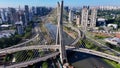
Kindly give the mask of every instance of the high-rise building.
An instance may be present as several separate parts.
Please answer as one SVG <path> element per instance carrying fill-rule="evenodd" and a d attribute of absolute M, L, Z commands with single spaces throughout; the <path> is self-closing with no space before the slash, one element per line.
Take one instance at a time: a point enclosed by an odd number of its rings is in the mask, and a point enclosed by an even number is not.
<path fill-rule="evenodd" d="M 22 21 L 23 22 L 23 26 L 26 26 L 27 25 L 25 19 L 26 19 L 25 16 L 25 12 L 22 10 L 21 10 L 20 6 L 19 9 L 17 13 L 17 16 L 16 16 L 18 20 L 16 21 Z M 21 17 L 21 18 L 20 19 L 20 17 Z"/>
<path fill-rule="evenodd" d="M 90 27 L 93 28 L 96 26 L 96 21 L 97 15 L 97 11 L 94 7 L 92 10 L 91 8 L 91 12 L 90 21 Z"/>
<path fill-rule="evenodd" d="M 0 24 L 4 23 L 3 22 L 0 16 Z"/>
<path fill-rule="evenodd" d="M 28 5 L 25 5 L 25 13 L 29 13 L 29 9 Z"/>
<path fill-rule="evenodd" d="M 71 9 L 69 12 L 69 21 L 68 19 L 69 23 L 72 23 L 74 18 L 74 15 Z"/>
<path fill-rule="evenodd" d="M 20 17 L 20 21 L 18 21 L 15 23 L 17 31 L 17 33 L 21 35 L 22 34 L 24 33 L 23 27 L 22 16 L 20 14 L 19 19 Z"/>
<path fill-rule="evenodd" d="M 25 17 L 26 21 L 25 22 L 25 26 L 27 26 L 27 24 L 29 21 L 29 9 L 28 5 L 25 5 Z"/>
<path fill-rule="evenodd" d="M 16 25 L 18 35 L 19 33 L 20 35 L 24 33 L 22 23 L 22 21 L 19 21 L 15 23 Z"/>
<path fill-rule="evenodd" d="M 1 9 L 0 11 L 0 15 L 3 22 L 7 22 L 7 20 L 6 9 Z"/>
<path fill-rule="evenodd" d="M 34 6 L 32 8 L 32 13 L 35 14 L 36 14 L 36 10 Z"/>
<path fill-rule="evenodd" d="M 9 16 L 10 20 L 9 22 L 12 24 L 14 24 L 16 21 L 16 9 L 14 8 L 8 8 L 9 12 Z"/>
<path fill-rule="evenodd" d="M 77 15 L 76 18 L 76 24 L 79 28 L 80 24 L 80 15 Z"/>
<path fill-rule="evenodd" d="M 42 16 L 47 15 L 51 10 L 51 8 L 45 7 L 36 7 L 36 9 L 37 15 Z"/>
<path fill-rule="evenodd" d="M 33 15 L 34 15 L 32 11 L 33 10 L 30 10 L 29 15 L 29 21 L 32 21 Z"/>
<path fill-rule="evenodd" d="M 82 28 L 86 31 L 87 30 L 88 20 L 88 8 L 84 7 L 82 10 L 81 19 L 81 24 Z"/>
<path fill-rule="evenodd" d="M 69 7 L 67 6 L 65 6 L 64 9 L 68 12 L 69 11 Z"/>

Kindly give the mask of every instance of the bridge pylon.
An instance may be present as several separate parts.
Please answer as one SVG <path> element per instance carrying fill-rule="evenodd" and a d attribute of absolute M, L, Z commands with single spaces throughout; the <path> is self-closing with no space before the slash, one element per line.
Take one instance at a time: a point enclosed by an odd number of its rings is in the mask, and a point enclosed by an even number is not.
<path fill-rule="evenodd" d="M 57 10 L 58 20 L 57 30 L 56 41 L 56 45 L 60 45 L 59 52 L 60 50 L 60 58 L 62 63 L 64 63 L 66 61 L 67 63 L 67 58 L 66 54 L 65 45 L 63 43 L 63 0 L 60 5 L 59 1 L 58 4 Z"/>

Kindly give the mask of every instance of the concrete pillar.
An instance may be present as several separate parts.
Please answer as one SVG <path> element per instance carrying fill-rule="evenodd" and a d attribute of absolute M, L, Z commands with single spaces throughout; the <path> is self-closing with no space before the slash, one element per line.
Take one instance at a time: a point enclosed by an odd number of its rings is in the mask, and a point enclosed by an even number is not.
<path fill-rule="evenodd" d="M 62 17 L 63 19 L 62 15 L 63 17 L 63 0 L 60 6 L 59 2 L 58 5 L 58 9 L 57 7 L 58 11 L 57 9 L 58 13 L 58 21 L 57 30 L 56 41 L 56 45 L 60 45 L 59 52 L 60 50 L 60 58 L 62 63 L 63 63 L 65 59 L 67 62 L 67 60 L 65 48 L 65 45 L 63 45 L 63 36 L 62 38 L 63 32 L 63 23 L 62 25 L 63 22 Z"/>

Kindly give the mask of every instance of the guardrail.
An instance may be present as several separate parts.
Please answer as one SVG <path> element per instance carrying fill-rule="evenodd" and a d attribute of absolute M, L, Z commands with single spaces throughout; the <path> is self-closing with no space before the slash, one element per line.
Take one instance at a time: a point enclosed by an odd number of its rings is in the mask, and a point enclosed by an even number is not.
<path fill-rule="evenodd" d="M 15 64 L 8 66 L 3 66 L 5 65 L 1 66 L 0 67 L 1 68 L 15 68 L 28 67 L 26 66 L 31 65 L 38 62 L 47 60 L 48 59 L 56 56 L 59 55 L 59 52 L 54 52 L 56 53 L 52 53 L 45 56 L 44 57 L 36 58 L 30 61 L 23 62 L 16 64 Z"/>
<path fill-rule="evenodd" d="M 76 51 L 86 53 L 94 55 L 108 59 L 112 60 L 116 62 L 120 63 L 120 58 L 116 56 L 114 56 L 104 53 L 92 50 L 88 49 L 81 48 L 77 49 L 73 49 L 73 51 Z"/>
<path fill-rule="evenodd" d="M 2 49 L 0 49 L 0 51 L 13 48 L 22 46 L 32 41 L 35 41 L 36 37 L 37 39 L 39 35 L 38 33 L 35 37 L 27 41 L 13 46 Z"/>

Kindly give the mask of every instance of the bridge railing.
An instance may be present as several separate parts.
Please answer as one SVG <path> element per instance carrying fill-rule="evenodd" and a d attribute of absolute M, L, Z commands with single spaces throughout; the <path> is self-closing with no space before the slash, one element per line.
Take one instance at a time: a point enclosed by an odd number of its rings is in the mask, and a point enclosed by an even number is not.
<path fill-rule="evenodd" d="M 33 46 L 27 46 L 15 48 L 3 50 L 0 51 L 0 54 L 8 54 L 20 51 L 26 50 L 39 49 L 55 49 L 55 50 L 59 49 L 60 46 L 58 45 L 35 45 Z"/>
<path fill-rule="evenodd" d="M 15 68 L 18 67 L 16 68 L 27 67 L 29 65 L 33 65 L 35 63 L 42 61 L 44 61 L 50 58 L 55 57 L 60 54 L 58 53 L 60 52 L 54 52 L 56 53 L 51 53 L 46 55 L 42 57 L 36 58 L 29 61 L 22 62 L 8 66 L 3 66 L 5 65 L 0 66 L 0 68 Z"/>
<path fill-rule="evenodd" d="M 38 33 L 35 37 L 27 41 L 13 46 L 2 49 L 0 49 L 0 51 L 3 50 L 4 50 L 17 47 L 21 47 L 27 44 L 28 43 L 32 42 L 30 41 L 35 41 L 39 36 L 39 35 Z"/>
<path fill-rule="evenodd" d="M 119 63 L 120 63 L 120 58 L 116 56 L 114 56 L 104 53 L 92 50 L 88 49 L 78 48 L 80 49 L 75 49 L 72 51 L 77 51 L 86 53 L 94 55 L 105 58 L 115 61 Z"/>

